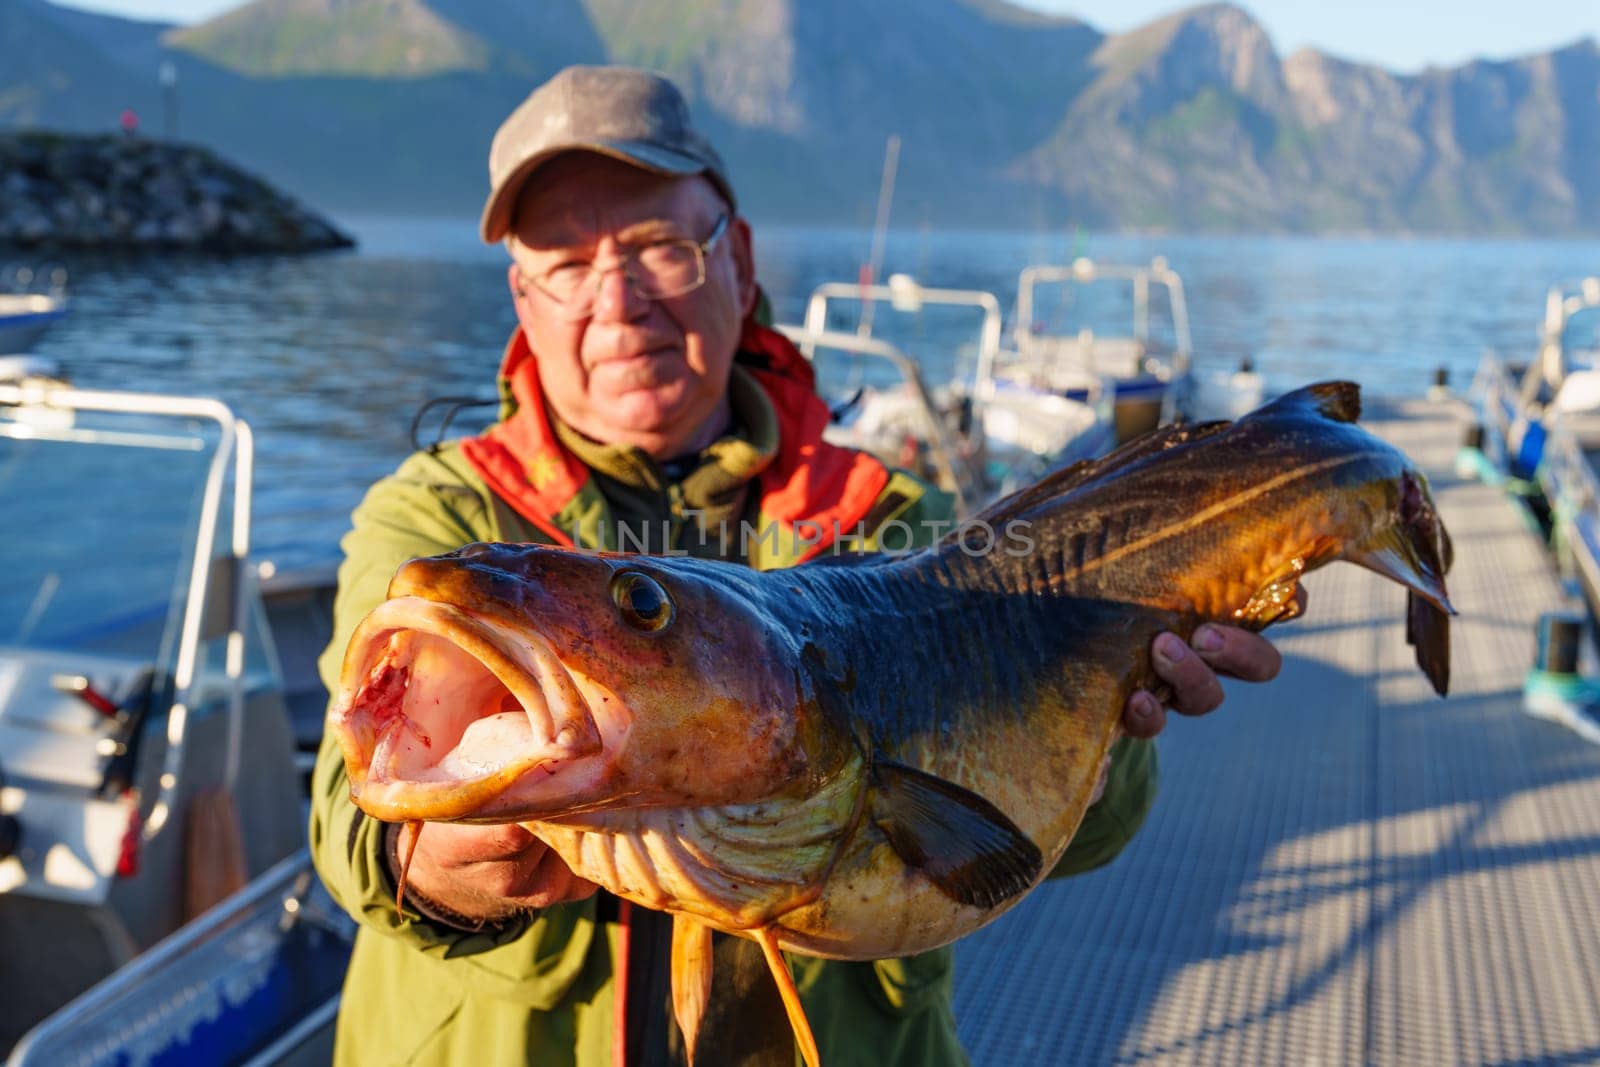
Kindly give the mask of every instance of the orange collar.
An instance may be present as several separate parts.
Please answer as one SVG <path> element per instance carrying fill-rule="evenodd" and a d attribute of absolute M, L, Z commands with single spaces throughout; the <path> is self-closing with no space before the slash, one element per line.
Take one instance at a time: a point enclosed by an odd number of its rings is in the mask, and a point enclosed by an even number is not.
<path fill-rule="evenodd" d="M 778 455 L 758 477 L 762 520 L 793 525 L 809 524 L 803 539 L 811 544 L 801 558 L 811 558 L 854 530 L 881 493 L 890 476 L 884 466 L 870 455 L 830 444 L 821 438 L 830 416 L 826 405 L 816 392 L 813 368 L 782 334 L 747 319 L 737 355 L 769 397 L 777 414 L 779 429 Z M 589 481 L 589 470 L 560 444 L 549 423 L 538 375 L 538 364 L 520 327 L 507 346 L 500 371 L 517 406 L 513 413 L 480 436 L 463 441 L 462 454 L 493 491 L 557 544 L 572 547 L 571 533 L 560 529 L 555 518 Z"/>

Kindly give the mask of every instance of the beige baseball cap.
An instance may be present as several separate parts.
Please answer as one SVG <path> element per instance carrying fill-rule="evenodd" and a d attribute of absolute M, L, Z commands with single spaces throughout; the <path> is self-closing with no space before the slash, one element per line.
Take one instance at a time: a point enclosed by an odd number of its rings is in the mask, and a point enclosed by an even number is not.
<path fill-rule="evenodd" d="M 491 190 L 481 218 L 481 235 L 486 242 L 499 242 L 510 229 L 512 211 L 524 186 L 537 168 L 558 154 L 578 149 L 601 153 L 662 175 L 705 174 L 734 209 L 737 205 L 722 160 L 703 135 L 692 127 L 687 106 L 677 88 L 662 75 L 634 68 L 606 66 L 570 66 L 540 86 L 502 123 L 493 140 L 488 161 Z"/>

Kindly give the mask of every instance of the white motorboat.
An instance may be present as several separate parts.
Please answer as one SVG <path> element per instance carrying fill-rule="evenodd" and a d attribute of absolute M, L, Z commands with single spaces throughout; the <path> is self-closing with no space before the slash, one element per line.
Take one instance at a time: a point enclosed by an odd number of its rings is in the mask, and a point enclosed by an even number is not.
<path fill-rule="evenodd" d="M 1511 362 L 1492 350 L 1483 356 L 1472 387 L 1478 403 L 1482 440 L 1475 444 L 1484 460 L 1482 475 L 1510 480 L 1526 493 L 1533 492 L 1550 433 L 1559 423 L 1581 441 L 1600 441 L 1600 277 L 1590 277 L 1572 284 L 1554 286 L 1548 291 L 1536 358 L 1525 362 Z"/>
<path fill-rule="evenodd" d="M 997 378 L 1049 390 L 1070 398 L 1080 398 L 1084 374 L 1114 382 L 1116 439 L 1120 443 L 1189 411 L 1191 340 L 1182 278 L 1159 256 L 1146 266 L 1108 264 L 1081 257 L 1066 265 L 1040 264 L 1027 267 L 1020 274 L 1013 338 L 1015 348 L 997 368 Z M 1151 290 L 1165 293 L 1158 315 L 1152 312 Z M 1100 296 L 1105 307 L 1095 308 L 1090 293 Z"/>
<path fill-rule="evenodd" d="M 305 847 L 305 791 L 284 702 L 285 688 L 249 554 L 252 451 L 249 427 L 216 400 L 77 390 L 48 378 L 24 377 L 0 386 L 0 492 L 17 506 L 3 536 L 8 568 L 0 592 L 0 958 L 14 968 L 0 1007 L 0 1053 L 12 1048 L 10 1064 L 241 1062 L 271 1050 L 321 1049 L 324 1058 L 352 931 L 348 918 L 321 904 Z"/>
<path fill-rule="evenodd" d="M 906 274 L 895 274 L 884 286 L 837 282 L 818 286 L 810 296 L 803 325 L 785 329 L 819 367 L 820 387 L 830 395 L 850 398 L 838 404 L 829 439 L 872 452 L 888 463 L 926 474 L 955 496 L 964 515 L 994 497 L 1030 482 L 1055 467 L 1102 454 L 1111 444 L 1111 394 L 1096 375 L 1081 374 L 1074 397 L 996 376 L 1001 362 L 1002 317 L 998 298 L 986 291 L 925 287 Z M 929 388 L 920 370 L 930 359 L 915 359 L 874 332 L 873 321 L 861 313 L 854 332 L 832 329 L 831 318 L 840 303 L 886 303 L 893 312 L 917 316 L 927 307 L 972 308 L 982 313 L 971 360 L 954 351 L 945 353 L 952 368 L 971 363 L 971 375 L 958 372 L 945 384 Z M 843 356 L 849 369 L 830 375 L 828 359 Z M 894 372 L 874 377 L 862 361 Z"/>
<path fill-rule="evenodd" d="M 68 313 L 65 270 L 59 267 L 36 273 L 32 268 L 9 268 L 0 273 L 0 356 L 27 353 L 39 339 Z"/>
<path fill-rule="evenodd" d="M 1600 278 L 1589 278 L 1575 286 L 1553 289 L 1548 299 L 1539 360 L 1527 369 L 1519 392 L 1521 424 L 1500 422 L 1495 429 L 1506 443 L 1499 454 L 1514 461 L 1513 471 L 1527 471 L 1543 499 L 1554 550 L 1565 572 L 1582 586 L 1592 613 L 1600 617 Z M 1485 402 L 1484 419 L 1507 410 L 1504 396 L 1496 396 L 1497 404 Z"/>

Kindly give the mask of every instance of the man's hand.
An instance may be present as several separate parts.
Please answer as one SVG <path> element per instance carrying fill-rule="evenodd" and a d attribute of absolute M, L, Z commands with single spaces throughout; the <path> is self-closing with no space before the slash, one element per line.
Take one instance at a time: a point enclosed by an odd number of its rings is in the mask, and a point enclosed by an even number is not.
<path fill-rule="evenodd" d="M 524 911 L 588 898 L 598 887 L 574 874 L 554 851 L 519 825 L 479 825 L 429 822 L 423 825 L 407 875 L 408 894 L 412 889 L 425 900 L 471 919 L 493 921 Z M 402 863 L 412 842 L 410 824 L 400 828 L 397 851 Z"/>
<path fill-rule="evenodd" d="M 1152 647 L 1152 661 L 1158 676 L 1171 687 L 1170 707 L 1181 714 L 1196 716 L 1206 714 L 1222 704 L 1223 694 L 1219 675 L 1257 682 L 1272 680 L 1281 668 L 1282 658 L 1271 642 L 1257 633 L 1234 627 L 1206 624 L 1197 628 L 1189 645 L 1172 633 L 1159 634 Z M 1149 739 L 1159 734 L 1166 724 L 1166 711 L 1153 694 L 1139 689 L 1129 698 L 1122 717 L 1123 732 L 1131 736 Z M 1307 599 L 1303 588 L 1296 592 L 1295 606 L 1286 617 L 1292 618 L 1303 612 Z"/>

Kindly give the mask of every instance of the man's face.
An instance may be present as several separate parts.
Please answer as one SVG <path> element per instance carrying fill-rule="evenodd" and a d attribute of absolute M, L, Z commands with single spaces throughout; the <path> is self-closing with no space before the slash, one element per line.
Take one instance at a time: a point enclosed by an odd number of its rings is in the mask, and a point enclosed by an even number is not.
<path fill-rule="evenodd" d="M 655 300 L 640 297 L 618 265 L 652 242 L 686 239 L 703 242 L 730 210 L 706 179 L 663 177 L 600 155 L 575 151 L 545 165 L 519 198 L 513 221 L 509 277 L 518 318 L 536 358 L 546 400 L 558 418 L 593 440 L 635 446 L 658 459 L 670 458 L 706 443 L 703 435 L 721 430 L 727 417 L 727 383 L 742 324 L 756 299 L 749 229 L 743 219 L 731 218 L 724 235 L 706 256 L 705 284 L 682 295 Z M 533 283 L 554 267 L 588 262 L 605 271 L 588 316 L 571 322 L 562 306 Z"/>

